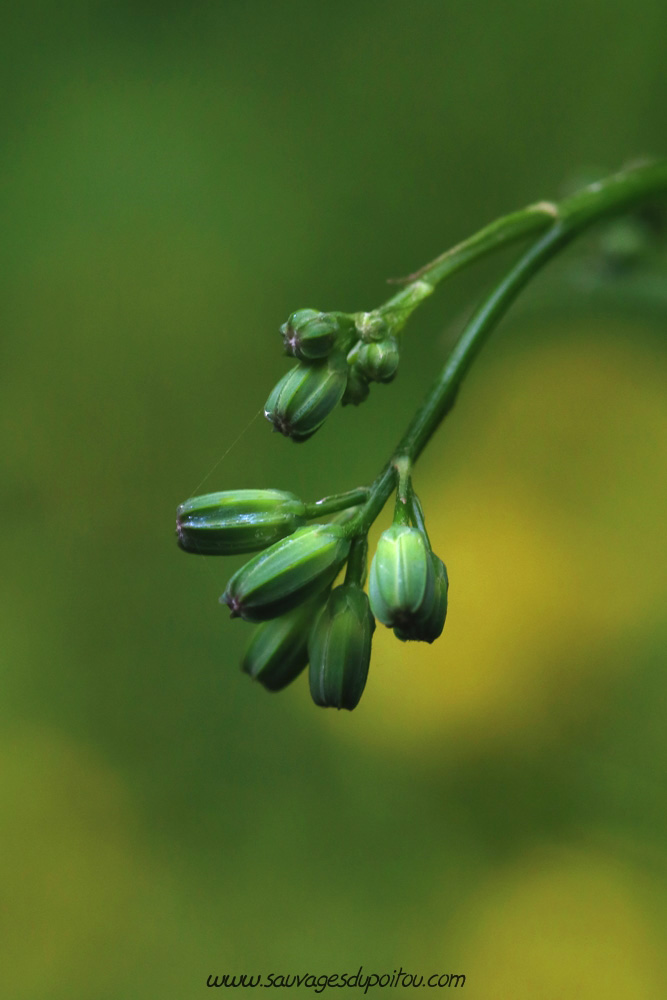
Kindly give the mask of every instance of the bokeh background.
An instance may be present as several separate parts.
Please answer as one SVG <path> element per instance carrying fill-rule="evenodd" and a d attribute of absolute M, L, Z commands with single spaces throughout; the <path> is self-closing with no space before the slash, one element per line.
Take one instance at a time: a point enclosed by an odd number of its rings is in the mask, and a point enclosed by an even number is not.
<path fill-rule="evenodd" d="M 286 488 L 310 499 L 370 481 L 413 411 L 468 311 L 513 255 L 478 265 L 432 298 L 408 328 L 399 378 L 360 407 L 341 410 L 303 447 L 272 434 L 257 412 L 286 365 L 277 330 L 294 308 L 367 309 L 387 298 L 386 278 L 408 273 L 497 215 L 643 156 L 665 154 L 665 5 L 661 0 L 457 3 L 450 0 L 249 3 L 45 2 L 6 6 L 1 37 L 2 369 L 1 386 L 3 551 L 2 598 L 0 977 L 7 1000 L 180 1000 L 202 994 L 208 974 L 288 972 L 466 973 L 466 995 L 487 1000 L 665 996 L 667 903 L 666 456 L 667 424 L 664 283 L 599 263 L 597 235 L 551 268 L 503 323 L 472 371 L 454 412 L 424 455 L 415 477 L 435 547 L 450 568 L 450 615 L 443 638 L 428 649 L 402 645 L 378 629 L 367 691 L 354 714 L 316 710 L 304 679 L 272 696 L 238 672 L 249 626 L 229 620 L 216 601 L 238 560 L 192 559 L 176 549 L 174 507 L 192 493 L 251 486 Z"/>

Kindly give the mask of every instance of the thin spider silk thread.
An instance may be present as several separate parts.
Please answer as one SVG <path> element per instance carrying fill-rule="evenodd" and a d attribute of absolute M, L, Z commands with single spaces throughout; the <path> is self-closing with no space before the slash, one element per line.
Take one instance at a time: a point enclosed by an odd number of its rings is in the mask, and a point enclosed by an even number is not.
<path fill-rule="evenodd" d="M 196 496 L 201 487 L 210 477 L 239 442 L 246 434 L 259 415 L 264 411 L 260 408 L 253 416 L 246 425 L 210 469 L 193 490 L 188 498 L 189 499 Z M 203 562 L 215 583 L 217 589 L 219 589 L 220 585 L 213 568 L 208 558 L 204 558 Z M 201 552 L 197 554 L 204 555 Z"/>
<path fill-rule="evenodd" d="M 254 415 L 243 429 L 224 452 L 217 460 L 207 474 L 201 480 L 189 495 L 188 500 L 197 495 L 197 493 L 201 487 L 209 478 L 231 451 L 235 447 L 250 428 L 259 415 L 264 411 L 260 408 Z"/>

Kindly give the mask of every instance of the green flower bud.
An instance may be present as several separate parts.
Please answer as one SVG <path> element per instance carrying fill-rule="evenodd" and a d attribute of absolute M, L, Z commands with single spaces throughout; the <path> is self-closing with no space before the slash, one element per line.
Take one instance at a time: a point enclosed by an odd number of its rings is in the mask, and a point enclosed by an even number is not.
<path fill-rule="evenodd" d="M 369 581 L 370 603 L 374 615 L 387 626 L 407 630 L 431 608 L 435 585 L 434 569 L 430 551 L 422 532 L 406 525 L 394 524 L 381 535 L 371 566 Z"/>
<path fill-rule="evenodd" d="M 207 494 L 190 499 L 177 508 L 177 533 L 179 546 L 187 552 L 209 555 L 226 555 L 256 551 L 265 548 L 306 524 L 306 511 L 304 503 L 291 493 L 275 490 L 237 490 Z"/>
<path fill-rule="evenodd" d="M 341 400 L 347 384 L 347 366 L 344 356 L 337 352 L 324 361 L 308 364 L 300 363 L 284 376 L 272 390 L 265 407 L 265 416 L 279 432 L 297 441 L 304 441 L 316 431 Z"/>
<path fill-rule="evenodd" d="M 312 602 L 308 602 L 280 617 L 257 626 L 242 662 L 242 670 L 270 691 L 279 691 L 293 681 L 308 664 L 308 636 L 319 607 Z"/>
<path fill-rule="evenodd" d="M 351 709 L 356 707 L 364 690 L 369 668 L 372 636 L 375 624 L 367 596 L 357 584 L 343 584 L 332 591 L 312 630 L 308 645 L 310 663 L 309 676 L 311 695 L 317 706 Z"/>
<path fill-rule="evenodd" d="M 418 614 L 410 625 L 404 628 L 394 627 L 394 634 L 402 641 L 416 640 L 431 643 L 441 635 L 446 620 L 447 608 L 448 579 L 445 565 L 435 554 L 431 553 L 434 570 L 435 580 L 434 592 L 429 609 L 423 609 L 422 615 Z"/>
<path fill-rule="evenodd" d="M 368 379 L 362 374 L 357 365 L 352 365 L 349 370 L 347 386 L 341 401 L 343 406 L 348 405 L 358 405 L 368 397 L 370 389 Z"/>
<path fill-rule="evenodd" d="M 303 309 L 293 313 L 281 328 L 286 353 L 307 362 L 327 357 L 334 349 L 344 333 L 351 333 L 354 327 L 353 318 L 341 313 L 327 313 L 309 309 Z"/>
<path fill-rule="evenodd" d="M 255 556 L 234 574 L 220 600 L 229 606 L 233 617 L 239 617 L 252 622 L 260 622 L 279 617 L 332 583 L 349 552 L 350 544 L 340 524 L 330 524 L 305 526 Z"/>
<path fill-rule="evenodd" d="M 390 334 L 390 328 L 386 319 L 382 316 L 375 312 L 357 314 L 356 325 L 356 329 L 361 340 L 368 343 L 385 339 Z"/>
<path fill-rule="evenodd" d="M 361 373 L 370 381 L 389 382 L 395 377 L 399 362 L 399 353 L 398 344 L 395 338 L 389 337 L 377 342 L 361 344 L 354 359 Z"/>

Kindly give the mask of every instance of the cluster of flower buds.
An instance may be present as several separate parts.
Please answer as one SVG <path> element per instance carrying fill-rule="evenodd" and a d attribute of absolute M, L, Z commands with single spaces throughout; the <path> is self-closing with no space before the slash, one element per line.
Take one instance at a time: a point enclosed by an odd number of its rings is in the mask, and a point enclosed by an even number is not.
<path fill-rule="evenodd" d="M 295 441 L 305 441 L 317 430 L 339 403 L 357 405 L 367 398 L 371 382 L 390 382 L 396 374 L 399 361 L 398 342 L 386 317 L 376 313 L 349 314 L 303 309 L 293 312 L 281 329 L 285 351 L 299 362 L 274 387 L 265 406 L 265 415 L 276 430 Z"/>
<path fill-rule="evenodd" d="M 292 681 L 309 665 L 310 692 L 317 706 L 354 709 L 362 696 L 368 674 L 375 617 L 393 630 L 398 639 L 433 642 L 443 630 L 447 604 L 447 574 L 443 563 L 431 551 L 418 499 L 412 493 L 409 511 L 397 502 L 398 519 L 381 537 L 370 569 L 370 600 L 364 590 L 367 556 L 366 536 L 352 531 L 360 490 L 307 505 L 290 493 L 277 490 L 241 490 L 208 494 L 190 499 L 177 509 L 177 544 L 186 552 L 208 555 L 257 553 L 230 578 L 220 601 L 228 606 L 233 617 L 252 623 L 256 627 L 241 668 L 270 691 L 279 691 Z M 306 524 L 328 510 L 342 512 L 326 523 Z M 334 587 L 335 580 L 347 561 L 345 582 Z"/>
<path fill-rule="evenodd" d="M 370 660 L 371 642 L 375 622 L 360 580 L 350 573 L 342 585 L 332 586 L 353 548 L 359 549 L 359 543 L 348 536 L 344 527 L 350 512 L 346 511 L 328 523 L 306 524 L 321 513 L 318 504 L 306 505 L 291 493 L 275 490 L 243 490 L 208 494 L 188 500 L 177 511 L 177 536 L 179 547 L 190 553 L 212 555 L 257 553 L 231 577 L 220 600 L 229 607 L 232 616 L 257 625 L 241 668 L 271 691 L 280 690 L 297 677 L 310 662 L 310 683 L 313 700 L 319 705 L 350 709 L 357 706 L 365 685 Z"/>

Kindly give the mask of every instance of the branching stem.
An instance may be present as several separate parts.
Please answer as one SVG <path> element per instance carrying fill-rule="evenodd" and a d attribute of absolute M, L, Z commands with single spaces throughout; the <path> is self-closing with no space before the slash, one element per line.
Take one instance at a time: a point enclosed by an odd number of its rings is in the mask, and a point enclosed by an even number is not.
<path fill-rule="evenodd" d="M 541 203 L 500 219 L 411 276 L 412 282 L 376 312 L 383 314 L 402 308 L 405 314 L 403 321 L 444 278 L 491 251 L 535 233 L 540 234 L 475 311 L 454 347 L 442 370 L 386 465 L 371 486 L 366 503 L 345 528 L 351 535 L 366 534 L 396 486 L 397 472 L 406 460 L 411 465 L 415 462 L 445 416 L 453 406 L 460 386 L 474 359 L 492 331 L 520 292 L 541 267 L 586 228 L 610 216 L 623 213 L 637 205 L 667 193 L 667 163 L 657 163 L 633 168 L 592 184 L 557 204 Z"/>

